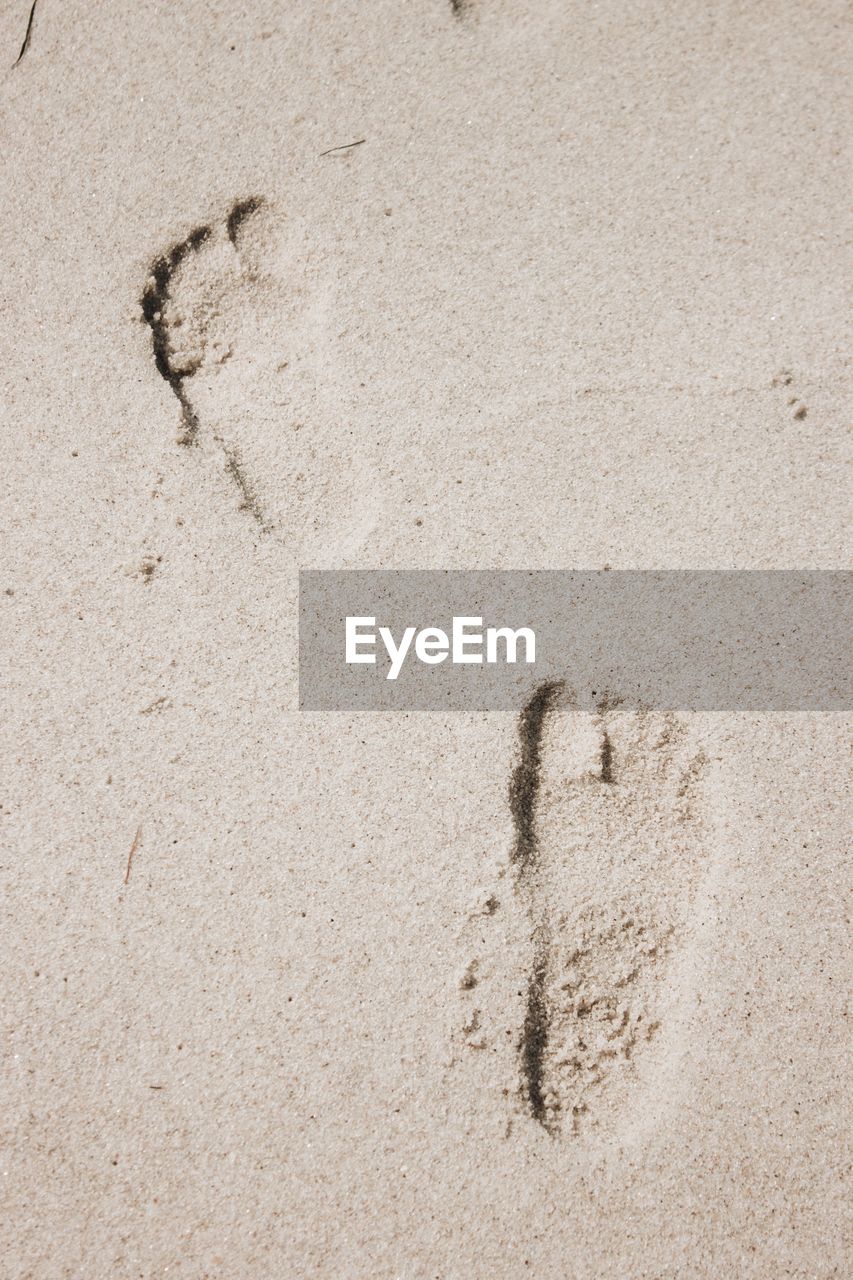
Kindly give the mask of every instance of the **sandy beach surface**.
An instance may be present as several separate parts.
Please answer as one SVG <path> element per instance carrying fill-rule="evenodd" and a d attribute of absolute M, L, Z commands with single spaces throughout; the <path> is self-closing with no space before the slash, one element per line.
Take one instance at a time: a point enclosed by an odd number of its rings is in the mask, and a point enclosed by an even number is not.
<path fill-rule="evenodd" d="M 29 0 L 0 5 L 2 332 L 2 894 L 1 1273 L 17 1280 L 204 1278 L 695 1280 L 849 1275 L 849 714 L 613 710 L 591 717 L 555 697 L 537 728 L 536 874 L 519 871 L 512 787 L 522 751 L 518 713 L 310 713 L 297 710 L 297 571 L 306 568 L 845 568 L 849 563 L 849 370 L 844 278 L 848 237 L 850 12 L 839 2 L 425 0 L 421 3 L 37 0 L 23 57 Z M 531 974 L 547 935 L 548 1042 L 530 1049 Z"/>

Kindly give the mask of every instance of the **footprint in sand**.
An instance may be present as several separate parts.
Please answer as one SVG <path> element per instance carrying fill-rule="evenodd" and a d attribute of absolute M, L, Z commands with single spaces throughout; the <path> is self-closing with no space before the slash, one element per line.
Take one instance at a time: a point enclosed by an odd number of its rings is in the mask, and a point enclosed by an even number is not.
<path fill-rule="evenodd" d="M 336 563 L 347 559 L 348 542 L 359 541 L 361 529 L 352 511 L 362 465 L 351 455 L 345 421 L 346 393 L 341 394 L 335 357 L 335 281 L 323 275 L 323 266 L 311 249 L 310 232 L 296 220 L 287 221 L 258 195 L 236 201 L 219 219 L 198 226 L 152 262 L 141 296 L 142 315 L 150 330 L 155 367 L 177 399 L 180 419 L 179 441 L 219 469 L 241 510 L 249 515 L 262 533 L 278 536 L 308 559 L 331 546 L 337 530 L 342 532 L 335 550 Z"/>
<path fill-rule="evenodd" d="M 597 717 L 575 711 L 559 685 L 539 688 L 520 718 L 520 752 L 508 800 L 516 835 L 509 870 L 512 895 L 488 888 L 476 909 L 479 928 L 499 937 L 499 923 L 523 939 L 517 967 L 507 975 L 506 951 L 500 947 L 469 965 L 460 982 L 466 1003 L 463 1044 L 478 1049 L 514 1046 L 518 1092 L 527 1115 L 553 1135 L 615 1124 L 679 998 L 672 976 L 705 856 L 701 811 L 703 761 L 686 724 L 671 716 L 631 711 L 601 701 Z M 335 291 L 314 271 L 299 227 L 295 232 L 257 196 L 236 202 L 219 220 L 198 227 L 154 261 L 140 299 L 157 369 L 177 399 L 182 442 L 219 470 L 235 501 L 263 534 L 281 537 L 302 561 L 358 562 L 377 513 L 360 525 L 352 510 L 375 500 L 375 472 L 366 442 L 353 442 L 351 459 L 340 417 L 347 383 L 335 379 Z M 493 982 L 490 1003 L 487 979 L 503 972 L 503 985 Z"/>
<path fill-rule="evenodd" d="M 521 714 L 519 757 L 510 781 L 509 800 L 516 835 L 508 873 L 513 886 L 512 925 L 526 932 L 517 991 L 515 1046 L 518 1093 L 525 1113 L 551 1135 L 575 1135 L 586 1130 L 616 1131 L 635 1090 L 652 1081 L 655 1044 L 677 1011 L 681 994 L 677 963 L 707 855 L 703 819 L 703 780 L 707 761 L 687 723 L 671 714 L 634 711 L 602 701 L 597 716 L 573 710 L 560 684 L 541 686 Z M 500 945 L 469 967 L 464 1030 L 469 1046 L 489 1048 L 491 1022 L 495 1048 L 506 1033 L 485 979 L 499 969 L 506 947 Z"/>

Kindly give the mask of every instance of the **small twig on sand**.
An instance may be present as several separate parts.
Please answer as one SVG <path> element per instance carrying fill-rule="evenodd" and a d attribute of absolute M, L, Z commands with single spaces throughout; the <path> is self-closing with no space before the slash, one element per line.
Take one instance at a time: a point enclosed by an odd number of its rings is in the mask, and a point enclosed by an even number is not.
<path fill-rule="evenodd" d="M 320 157 L 326 156 L 335 152 L 347 150 L 363 144 L 367 140 L 363 138 L 361 139 L 347 144 L 343 144 L 329 149 L 321 153 L 320 152 Z"/>
<path fill-rule="evenodd" d="M 129 852 L 124 880 L 124 885 L 128 884 L 131 872 L 133 859 L 137 848 L 141 833 L 141 824 L 137 829 Z"/>
<path fill-rule="evenodd" d="M 33 0 L 23 41 L 18 57 L 13 65 L 13 68 L 18 65 L 24 56 L 28 48 L 30 41 L 35 11 L 37 6 L 38 0 Z"/>

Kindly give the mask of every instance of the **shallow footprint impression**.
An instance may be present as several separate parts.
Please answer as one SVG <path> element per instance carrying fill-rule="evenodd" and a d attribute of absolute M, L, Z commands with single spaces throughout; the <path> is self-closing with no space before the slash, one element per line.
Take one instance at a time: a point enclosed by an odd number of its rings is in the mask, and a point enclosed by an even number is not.
<path fill-rule="evenodd" d="M 206 467 L 209 480 L 219 471 L 239 510 L 249 515 L 260 532 L 279 536 L 291 548 L 313 557 L 315 545 L 346 563 L 350 543 L 363 536 L 351 509 L 364 463 L 343 424 L 346 419 L 347 392 L 342 390 L 335 353 L 336 281 L 313 252 L 311 234 L 298 219 L 287 218 L 260 195 L 239 199 L 217 218 L 198 226 L 153 260 L 141 296 L 142 315 L 150 330 L 154 365 L 179 402 L 179 438 Z"/>
<path fill-rule="evenodd" d="M 179 442 L 188 446 L 200 444 L 204 416 L 200 407 L 203 373 L 221 368 L 233 355 L 234 336 L 256 310 L 258 277 L 256 265 L 242 254 L 248 223 L 265 205 L 259 196 L 236 201 L 219 224 L 202 224 L 153 262 L 141 299 L 142 314 L 151 331 L 153 352 L 157 370 L 171 388 L 180 405 L 181 432 Z M 221 449 L 224 466 L 239 490 L 242 508 L 250 512 L 264 530 L 269 526 L 252 482 L 247 478 L 237 451 L 209 421 L 211 440 Z M 235 316 L 243 318 L 243 325 L 236 324 Z"/>
<path fill-rule="evenodd" d="M 519 955 L 524 972 L 518 975 L 517 1095 L 524 1112 L 552 1136 L 621 1131 L 636 1090 L 653 1084 L 667 1027 L 677 1017 L 683 995 L 679 962 L 689 934 L 691 910 L 707 860 L 703 783 L 708 762 L 689 723 L 675 715 L 629 709 L 601 701 L 598 715 L 575 710 L 560 684 L 539 688 L 521 714 L 519 753 L 508 792 L 516 836 L 508 873 L 514 888 L 513 928 L 525 930 L 526 940 L 521 952 L 499 948 L 504 955 Z M 500 1044 L 499 1014 L 480 982 L 464 995 L 476 1008 L 477 1047 L 487 1046 L 489 1020 L 495 1023 L 494 1044 Z M 496 954 L 471 971 L 484 978 L 501 959 Z M 469 1011 L 465 1028 L 475 1019 Z"/>

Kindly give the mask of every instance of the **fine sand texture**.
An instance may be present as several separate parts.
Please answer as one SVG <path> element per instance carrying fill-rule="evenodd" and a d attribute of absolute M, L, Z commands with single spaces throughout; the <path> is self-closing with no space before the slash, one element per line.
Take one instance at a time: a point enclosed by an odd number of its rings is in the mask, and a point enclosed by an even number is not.
<path fill-rule="evenodd" d="M 563 0 L 179 0 L 3 0 L 0 10 L 2 332 L 2 633 L 0 1274 L 14 1280 L 518 1280 L 821 1280 L 849 1275 L 849 714 L 688 712 L 609 702 L 583 714 L 557 681 L 509 713 L 318 713 L 297 710 L 297 573 L 303 568 L 836 569 L 849 565 L 849 329 L 847 322 L 850 16 L 841 0 L 570 2 Z"/>

